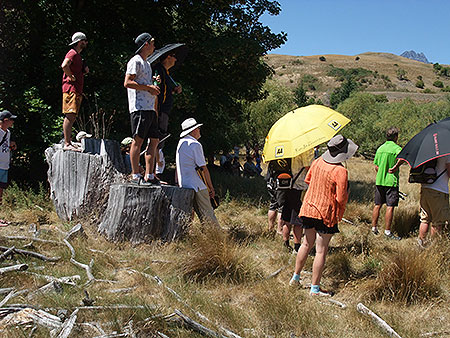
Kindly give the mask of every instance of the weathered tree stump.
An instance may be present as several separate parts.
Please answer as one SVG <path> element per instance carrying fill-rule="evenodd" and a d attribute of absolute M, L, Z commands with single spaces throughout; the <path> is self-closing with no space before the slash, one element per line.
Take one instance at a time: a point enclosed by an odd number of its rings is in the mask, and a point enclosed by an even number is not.
<path fill-rule="evenodd" d="M 103 233 L 108 239 L 116 241 L 130 241 L 135 244 L 145 242 L 149 242 L 155 239 L 161 239 L 166 241 L 170 241 L 182 234 L 191 220 L 192 214 L 194 191 L 190 189 L 180 188 L 172 186 L 140 186 L 133 184 L 113 184 L 110 189 L 108 205 L 102 221 L 99 226 L 99 232 Z"/>
<path fill-rule="evenodd" d="M 48 175 L 51 191 L 51 196 L 58 216 L 63 220 L 81 219 L 91 217 L 100 218 L 106 208 L 109 192 L 109 188 L 112 183 L 125 182 L 125 167 L 118 142 L 110 140 L 84 139 L 82 143 L 85 152 L 63 151 L 60 144 L 46 149 L 45 154 L 49 166 Z"/>

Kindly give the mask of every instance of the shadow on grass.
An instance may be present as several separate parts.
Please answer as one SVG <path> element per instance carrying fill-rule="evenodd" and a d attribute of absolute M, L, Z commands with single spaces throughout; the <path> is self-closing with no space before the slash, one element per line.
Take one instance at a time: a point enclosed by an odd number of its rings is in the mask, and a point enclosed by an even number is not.
<path fill-rule="evenodd" d="M 362 181 L 349 181 L 350 192 L 349 195 L 349 202 L 352 201 L 360 203 L 365 203 L 373 201 L 375 185 L 372 183 L 370 183 Z"/>

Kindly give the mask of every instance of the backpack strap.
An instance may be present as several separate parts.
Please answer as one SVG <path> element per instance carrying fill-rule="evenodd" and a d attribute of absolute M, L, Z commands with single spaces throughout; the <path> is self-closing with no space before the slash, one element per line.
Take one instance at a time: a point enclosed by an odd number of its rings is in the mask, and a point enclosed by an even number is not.
<path fill-rule="evenodd" d="M 448 169 L 444 169 L 444 171 L 439 174 L 436 178 L 435 182 L 436 182 L 438 178 L 444 174 L 447 170 Z"/>
<path fill-rule="evenodd" d="M 303 171 L 305 168 L 306 167 L 302 167 L 302 168 L 293 179 L 291 183 L 291 190 L 295 182 L 300 175 Z"/>
<path fill-rule="evenodd" d="M 5 134 L 0 142 L 0 145 L 1 147 L 6 140 L 6 138 L 8 134 L 8 129 L 5 133 Z"/>

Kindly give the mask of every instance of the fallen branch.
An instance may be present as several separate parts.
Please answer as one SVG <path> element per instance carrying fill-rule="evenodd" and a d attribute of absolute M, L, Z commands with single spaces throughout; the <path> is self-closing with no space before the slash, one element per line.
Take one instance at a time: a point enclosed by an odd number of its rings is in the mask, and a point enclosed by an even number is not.
<path fill-rule="evenodd" d="M 266 279 L 270 279 L 276 277 L 280 273 L 287 267 L 285 266 L 283 267 L 282 267 L 277 270 L 266 277 Z"/>
<path fill-rule="evenodd" d="M 69 249 L 71 252 L 71 257 L 70 262 L 73 264 L 86 270 L 87 275 L 88 279 L 89 282 L 95 280 L 95 278 L 92 273 L 91 268 L 90 266 L 79 262 L 75 260 L 75 251 L 71 244 L 65 239 L 63 239 L 63 241 Z"/>
<path fill-rule="evenodd" d="M 28 271 L 25 273 L 31 274 L 37 277 L 42 278 L 49 282 L 57 282 L 68 285 L 75 286 L 76 286 L 76 282 L 75 281 L 79 280 L 82 278 L 78 275 L 68 276 L 59 277 L 55 277 L 47 275 L 44 275 L 33 272 L 28 272 Z"/>
<path fill-rule="evenodd" d="M 48 257 L 44 255 L 31 251 L 24 250 L 20 249 L 13 249 L 14 253 L 20 254 L 22 255 L 34 257 L 45 261 L 55 262 L 59 260 L 61 258 L 59 257 Z M 0 246 L 0 251 L 6 252 L 9 248 L 8 247 Z"/>
<path fill-rule="evenodd" d="M 8 256 L 14 253 L 15 247 L 16 246 L 12 246 L 1 255 L 0 256 L 0 261 L 1 261 L 5 260 Z"/>
<path fill-rule="evenodd" d="M 9 267 L 0 268 L 0 274 L 3 274 L 8 272 L 17 271 L 23 271 L 28 269 L 28 265 L 26 264 L 16 264 L 18 265 L 7 266 Z"/>
<path fill-rule="evenodd" d="M 96 336 L 92 338 L 109 338 L 124 337 L 128 336 L 128 332 L 120 333 L 116 333 L 112 332 L 114 333 L 102 335 L 100 336 Z"/>
<path fill-rule="evenodd" d="M 115 289 L 107 291 L 110 293 L 116 294 L 117 293 L 127 293 L 136 289 L 138 287 L 129 287 L 127 288 Z"/>
<path fill-rule="evenodd" d="M 79 235 L 84 238 L 87 238 L 87 235 L 86 235 L 82 226 L 81 223 L 77 223 L 66 235 L 64 239 L 69 240 Z"/>
<path fill-rule="evenodd" d="M 133 305 L 135 306 L 130 305 L 118 304 L 117 305 L 99 306 L 81 306 L 76 308 L 76 309 L 83 310 L 105 310 L 124 309 L 143 309 L 148 308 L 155 309 L 158 307 L 154 306 L 153 306 Z"/>
<path fill-rule="evenodd" d="M 327 301 L 336 305 L 344 309 L 345 308 L 347 308 L 347 305 L 346 304 L 332 298 L 328 298 Z"/>
<path fill-rule="evenodd" d="M 59 334 L 57 337 L 58 338 L 67 338 L 70 334 L 76 321 L 77 317 L 78 309 L 75 309 L 69 318 L 65 321 Z"/>
<path fill-rule="evenodd" d="M 13 290 L 15 289 L 11 287 L 9 288 L 0 288 L 0 294 L 4 294 L 8 293 Z"/>
<path fill-rule="evenodd" d="M 193 320 L 179 311 L 178 309 L 174 309 L 175 313 L 179 316 L 188 327 L 194 330 L 194 331 L 206 336 L 217 338 L 226 338 L 226 336 L 224 336 L 208 328 Z"/>
<path fill-rule="evenodd" d="M 435 332 L 423 333 L 419 335 L 422 337 L 432 337 L 437 336 L 450 335 L 450 331 L 441 331 L 439 332 Z"/>
<path fill-rule="evenodd" d="M 401 336 L 396 333 L 385 321 L 361 303 L 357 303 L 357 311 L 367 316 L 371 317 L 374 322 L 380 327 L 384 330 L 392 337 L 401 338 Z"/>
<path fill-rule="evenodd" d="M 87 326 L 96 330 L 101 334 L 99 335 L 106 335 L 106 333 L 101 327 L 99 323 L 95 322 L 88 322 L 84 323 L 81 323 L 81 325 Z"/>
<path fill-rule="evenodd" d="M 43 286 L 35 291 L 28 294 L 27 299 L 29 300 L 33 299 L 36 295 L 43 294 L 53 291 L 59 292 L 63 289 L 62 288 L 59 282 L 55 281 L 52 281 L 47 284 Z"/>
<path fill-rule="evenodd" d="M 1 302 L 0 300 L 0 307 L 4 307 L 2 306 L 5 305 L 9 300 L 10 299 L 14 296 L 15 292 L 13 289 Z"/>
<path fill-rule="evenodd" d="M 1 239 L 12 240 L 25 240 L 51 244 L 62 245 L 63 243 L 59 241 L 49 240 L 41 239 L 36 237 L 20 236 L 2 236 L 0 237 Z"/>

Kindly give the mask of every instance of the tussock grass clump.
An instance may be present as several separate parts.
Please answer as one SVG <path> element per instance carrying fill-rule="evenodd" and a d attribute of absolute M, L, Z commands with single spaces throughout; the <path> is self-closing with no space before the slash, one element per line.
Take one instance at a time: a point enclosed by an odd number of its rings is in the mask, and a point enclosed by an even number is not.
<path fill-rule="evenodd" d="M 344 252 L 339 252 L 331 255 L 327 258 L 327 262 L 325 268 L 325 274 L 334 278 L 335 279 L 343 281 L 344 280 L 348 280 L 351 276 L 353 274 L 353 270 L 351 265 L 351 261 L 349 255 Z"/>
<path fill-rule="evenodd" d="M 432 298 L 440 297 L 441 291 L 440 261 L 442 257 L 433 250 L 428 250 L 424 252 L 415 247 L 404 247 L 401 251 L 391 253 L 385 266 L 378 274 L 376 279 L 367 285 L 370 298 L 377 300 L 395 301 L 407 304 L 417 303 Z"/>
<path fill-rule="evenodd" d="M 238 283 L 251 280 L 259 276 L 256 265 L 250 255 L 249 251 L 242 245 L 238 244 L 228 237 L 224 230 L 214 226 L 207 224 L 193 227 L 190 233 L 190 240 L 186 244 L 190 250 L 184 250 L 180 258 L 180 272 L 185 279 L 192 279 L 195 281 L 204 281 L 210 278 L 219 278 L 229 282 Z"/>

